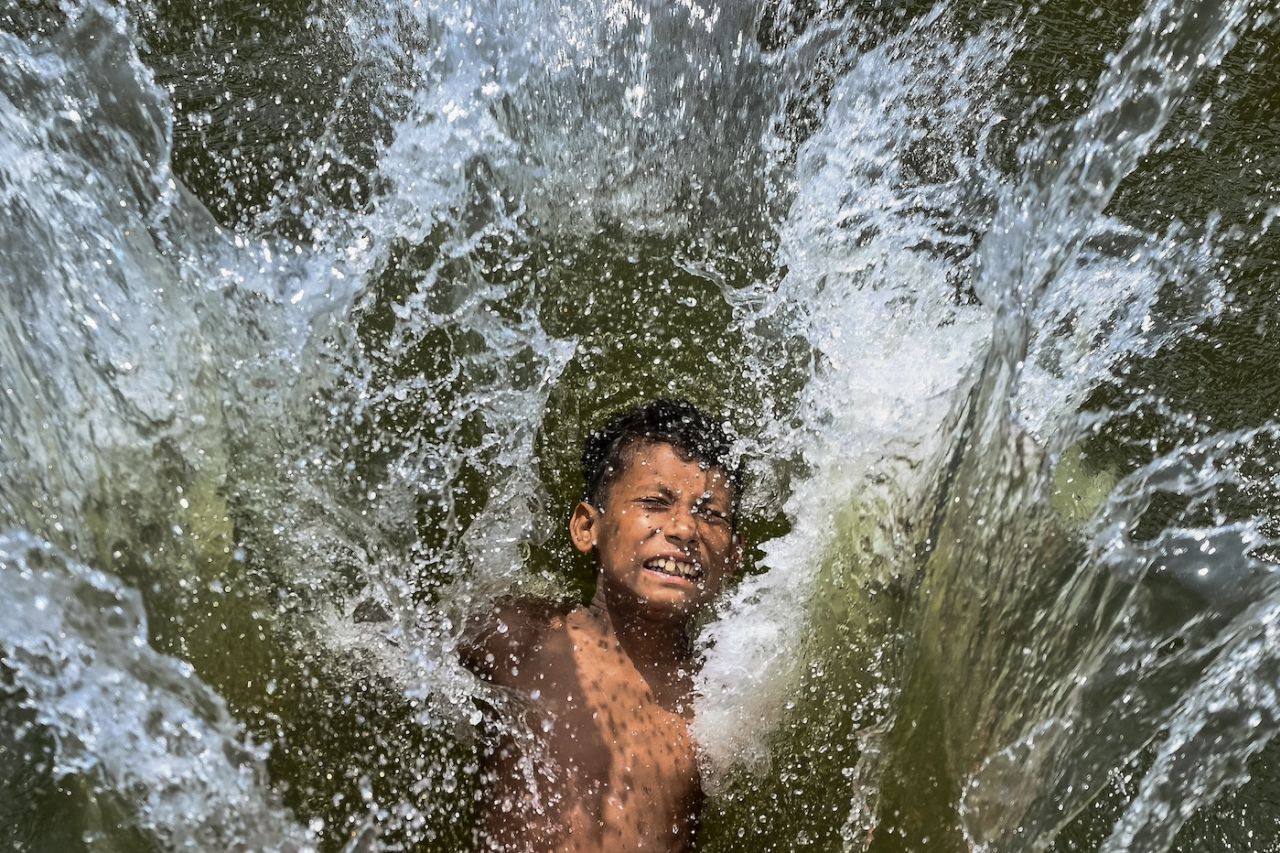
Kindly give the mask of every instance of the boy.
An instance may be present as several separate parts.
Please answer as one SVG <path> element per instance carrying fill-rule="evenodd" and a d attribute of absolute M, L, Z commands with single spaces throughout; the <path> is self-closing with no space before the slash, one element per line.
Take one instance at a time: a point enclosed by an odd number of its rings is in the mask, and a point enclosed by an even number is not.
<path fill-rule="evenodd" d="M 689 640 L 690 622 L 738 568 L 742 552 L 735 521 L 739 485 L 729 459 L 730 443 L 723 431 L 687 402 L 659 400 L 617 416 L 589 438 L 582 457 L 586 491 L 569 520 L 570 539 L 579 551 L 594 555 L 598 585 L 590 605 L 566 611 L 527 602 L 507 602 L 487 618 L 471 624 L 463 643 L 463 661 L 478 675 L 516 696 L 539 743 L 523 752 L 510 739 L 497 749 L 485 774 L 488 784 L 477 831 L 480 849 L 512 851 L 672 851 L 692 848 L 702 796 L 694 750 L 686 727 L 692 715 L 690 691 L 696 667 Z"/>

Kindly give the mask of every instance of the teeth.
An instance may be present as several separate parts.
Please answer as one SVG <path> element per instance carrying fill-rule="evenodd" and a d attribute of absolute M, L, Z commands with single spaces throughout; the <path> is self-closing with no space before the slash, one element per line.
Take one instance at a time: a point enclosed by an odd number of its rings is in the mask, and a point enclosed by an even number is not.
<path fill-rule="evenodd" d="M 697 577 L 700 573 L 697 566 L 690 562 L 679 561 L 667 558 L 658 558 L 647 562 L 646 567 L 668 574 L 692 579 Z"/>

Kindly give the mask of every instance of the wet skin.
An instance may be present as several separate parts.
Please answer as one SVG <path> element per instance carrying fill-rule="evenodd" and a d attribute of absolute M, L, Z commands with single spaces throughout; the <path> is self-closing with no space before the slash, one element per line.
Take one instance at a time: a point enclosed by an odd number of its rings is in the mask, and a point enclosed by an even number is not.
<path fill-rule="evenodd" d="M 693 846 L 702 794 L 688 723 L 691 718 L 690 689 L 696 665 L 687 642 L 689 620 L 714 598 L 738 564 L 740 549 L 731 518 L 733 496 L 723 471 L 684 460 L 668 445 L 644 442 L 631 447 L 600 508 L 580 503 L 569 521 L 574 547 L 594 554 L 599 574 L 596 594 L 590 605 L 563 612 L 529 600 L 509 602 L 471 625 L 463 644 L 463 661 L 484 679 L 506 690 L 537 742 L 522 745 L 508 737 L 498 745 L 485 773 L 487 785 L 478 832 L 481 849 L 518 851 L 687 850 Z M 679 577 L 645 566 L 663 558 L 676 561 L 694 578 Z"/>

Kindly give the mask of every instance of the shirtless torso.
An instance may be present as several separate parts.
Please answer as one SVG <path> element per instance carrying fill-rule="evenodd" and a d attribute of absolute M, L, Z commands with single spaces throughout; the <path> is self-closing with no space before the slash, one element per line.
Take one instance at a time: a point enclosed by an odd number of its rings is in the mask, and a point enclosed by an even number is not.
<path fill-rule="evenodd" d="M 486 762 L 477 840 L 480 849 L 510 851 L 676 851 L 693 847 L 702 796 L 688 725 L 695 663 L 687 636 L 692 618 L 714 598 L 739 561 L 742 550 L 732 522 L 733 493 L 724 470 L 681 454 L 670 444 L 638 438 L 616 462 L 618 470 L 602 496 L 579 503 L 570 520 L 570 537 L 577 550 L 595 555 L 598 588 L 590 605 L 566 611 L 528 601 L 510 601 L 471 622 L 460 647 L 465 664 L 482 678 L 504 690 L 525 725 L 507 726 Z M 523 741 L 513 733 L 522 729 L 530 734 Z"/>
<path fill-rule="evenodd" d="M 687 729 L 689 672 L 678 670 L 666 678 L 647 679 L 627 655 L 604 614 L 584 606 L 562 615 L 528 604 L 503 607 L 467 662 L 494 684 L 510 688 L 515 705 L 525 708 L 525 724 L 538 735 L 540 753 L 531 764 L 536 768 L 532 780 L 520 762 L 529 757 L 510 737 L 501 740 L 490 768 L 484 813 L 478 830 L 482 849 L 593 851 L 609 850 L 680 851 L 691 848 L 702 794 L 694 752 Z"/>

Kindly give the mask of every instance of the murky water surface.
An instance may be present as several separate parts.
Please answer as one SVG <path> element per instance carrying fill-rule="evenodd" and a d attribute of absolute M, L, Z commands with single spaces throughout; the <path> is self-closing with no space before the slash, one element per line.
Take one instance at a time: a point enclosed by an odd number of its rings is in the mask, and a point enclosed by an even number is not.
<path fill-rule="evenodd" d="M 513 589 L 570 599 L 590 592 L 591 568 L 571 553 L 561 522 L 577 497 L 580 441 L 607 412 L 655 396 L 685 396 L 728 419 L 750 474 L 743 527 L 752 547 L 750 570 L 704 627 L 696 725 L 708 800 L 701 840 L 705 850 L 1273 850 L 1280 844 L 1280 548 L 1279 276 L 1280 22 L 1268 3 L 1156 0 L 1143 4 L 571 2 L 23 2 L 0 11 L 0 847 L 23 850 L 456 849 L 467 847 L 485 739 L 480 710 L 499 700 L 457 664 L 454 648 L 463 617 Z"/>

